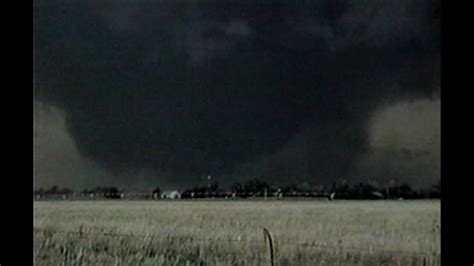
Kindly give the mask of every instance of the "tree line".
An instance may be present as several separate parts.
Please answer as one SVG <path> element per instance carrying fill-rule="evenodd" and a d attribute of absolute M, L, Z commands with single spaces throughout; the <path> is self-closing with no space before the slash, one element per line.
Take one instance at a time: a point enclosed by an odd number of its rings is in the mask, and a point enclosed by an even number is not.
<path fill-rule="evenodd" d="M 217 198 L 236 197 L 240 198 L 259 197 L 319 197 L 341 199 L 396 199 L 400 198 L 407 199 L 416 199 L 441 198 L 441 184 L 440 180 L 427 189 L 413 189 L 410 185 L 405 183 L 400 185 L 393 184 L 382 186 L 372 183 L 356 182 L 352 183 L 344 181 L 338 181 L 326 186 L 321 186 L 311 187 L 306 184 L 299 185 L 293 184 L 282 186 L 272 186 L 265 182 L 258 179 L 254 179 L 241 183 L 236 183 L 231 186 L 230 190 L 220 189 L 216 183 L 207 186 L 195 187 L 184 191 L 181 198 L 203 198 L 210 197 Z"/>
<path fill-rule="evenodd" d="M 304 197 L 315 198 L 320 197 L 332 199 L 396 199 L 400 198 L 407 199 L 441 199 L 441 182 L 439 180 L 428 189 L 414 189 L 407 183 L 399 185 L 392 184 L 380 186 L 373 182 L 354 182 L 338 181 L 328 185 L 315 186 L 311 187 L 306 184 L 297 185 L 293 184 L 282 186 L 273 186 L 259 179 L 253 179 L 243 182 L 235 183 L 228 188 L 221 188 L 216 181 L 205 186 L 198 186 L 184 190 L 179 197 L 188 199 L 197 198 L 239 198 L 262 197 Z M 59 197 L 66 198 L 78 195 L 85 196 L 99 196 L 112 199 L 117 199 L 122 197 L 125 191 L 113 186 L 109 187 L 97 187 L 76 192 L 69 188 L 60 188 L 56 185 L 48 189 L 41 188 L 34 191 L 34 197 L 38 198 L 45 197 Z M 151 193 L 144 193 L 143 197 L 156 199 L 161 197 L 162 191 L 158 186 Z"/>
<path fill-rule="evenodd" d="M 38 198 L 39 197 L 61 197 L 65 198 L 74 196 L 78 194 L 83 195 L 101 195 L 107 198 L 116 199 L 121 197 L 122 192 L 116 187 L 98 187 L 90 189 L 85 189 L 79 192 L 75 192 L 75 191 L 69 188 L 63 188 L 61 189 L 56 185 L 48 189 L 41 188 L 34 190 L 33 195 Z"/>

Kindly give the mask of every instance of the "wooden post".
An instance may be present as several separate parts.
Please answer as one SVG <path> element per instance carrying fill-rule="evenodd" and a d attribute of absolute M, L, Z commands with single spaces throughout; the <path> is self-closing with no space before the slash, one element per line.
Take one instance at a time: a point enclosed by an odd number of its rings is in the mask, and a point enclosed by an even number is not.
<path fill-rule="evenodd" d="M 269 243 L 270 255 L 270 265 L 273 266 L 274 266 L 274 256 L 273 245 L 273 241 L 270 233 L 268 229 L 264 228 L 263 227 L 264 237 L 265 238 L 267 238 Z"/>

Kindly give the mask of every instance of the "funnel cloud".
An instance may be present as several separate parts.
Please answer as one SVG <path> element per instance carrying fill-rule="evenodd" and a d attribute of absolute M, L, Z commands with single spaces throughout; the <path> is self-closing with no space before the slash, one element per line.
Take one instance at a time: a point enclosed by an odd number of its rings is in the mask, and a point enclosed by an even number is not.
<path fill-rule="evenodd" d="M 411 112 L 403 103 L 418 100 L 432 101 L 440 90 L 440 0 L 381 1 L 356 0 L 274 1 L 147 1 L 68 1 L 40 0 L 34 2 L 34 102 L 55 108 L 64 115 L 65 149 L 103 170 L 110 177 L 145 186 L 156 183 L 192 185 L 202 176 L 215 175 L 223 185 L 250 176 L 258 176 L 269 182 L 292 182 L 300 180 L 315 183 L 354 178 L 360 163 L 375 178 L 382 173 L 371 171 L 379 162 L 368 155 L 379 139 L 392 139 L 393 130 L 398 130 L 408 149 L 425 145 L 423 137 L 430 130 L 440 130 L 436 127 L 418 128 L 417 123 L 394 119 L 375 123 L 379 128 L 373 130 L 373 117 L 379 117 L 380 110 L 402 104 L 396 113 Z M 43 152 L 58 144 L 50 139 L 36 146 L 36 156 L 52 159 Z M 439 116 L 439 103 L 426 116 Z M 437 170 L 422 180 L 439 177 Z M 37 168 L 44 167 L 42 159 L 36 159 Z M 40 119 L 35 122 L 47 127 L 48 123 Z M 413 176 L 410 180 L 416 183 L 418 177 Z M 58 161 L 58 168 L 66 166 Z"/>

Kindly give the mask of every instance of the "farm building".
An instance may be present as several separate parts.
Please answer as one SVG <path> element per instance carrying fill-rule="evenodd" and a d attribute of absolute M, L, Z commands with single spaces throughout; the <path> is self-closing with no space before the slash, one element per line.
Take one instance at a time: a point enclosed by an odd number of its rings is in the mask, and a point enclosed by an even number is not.
<path fill-rule="evenodd" d="M 176 190 L 174 191 L 165 191 L 161 194 L 161 198 L 164 199 L 179 199 L 181 198 L 181 194 L 177 191 Z"/>

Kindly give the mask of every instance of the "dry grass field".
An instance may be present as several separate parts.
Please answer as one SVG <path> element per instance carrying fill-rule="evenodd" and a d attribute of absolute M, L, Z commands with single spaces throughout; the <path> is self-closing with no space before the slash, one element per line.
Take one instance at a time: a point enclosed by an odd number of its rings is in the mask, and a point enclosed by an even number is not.
<path fill-rule="evenodd" d="M 38 201 L 34 203 L 34 215 L 35 265 L 271 265 L 269 248 L 262 231 L 264 227 L 269 229 L 273 237 L 275 265 L 440 265 L 440 201 L 260 201 L 109 201 Z"/>

